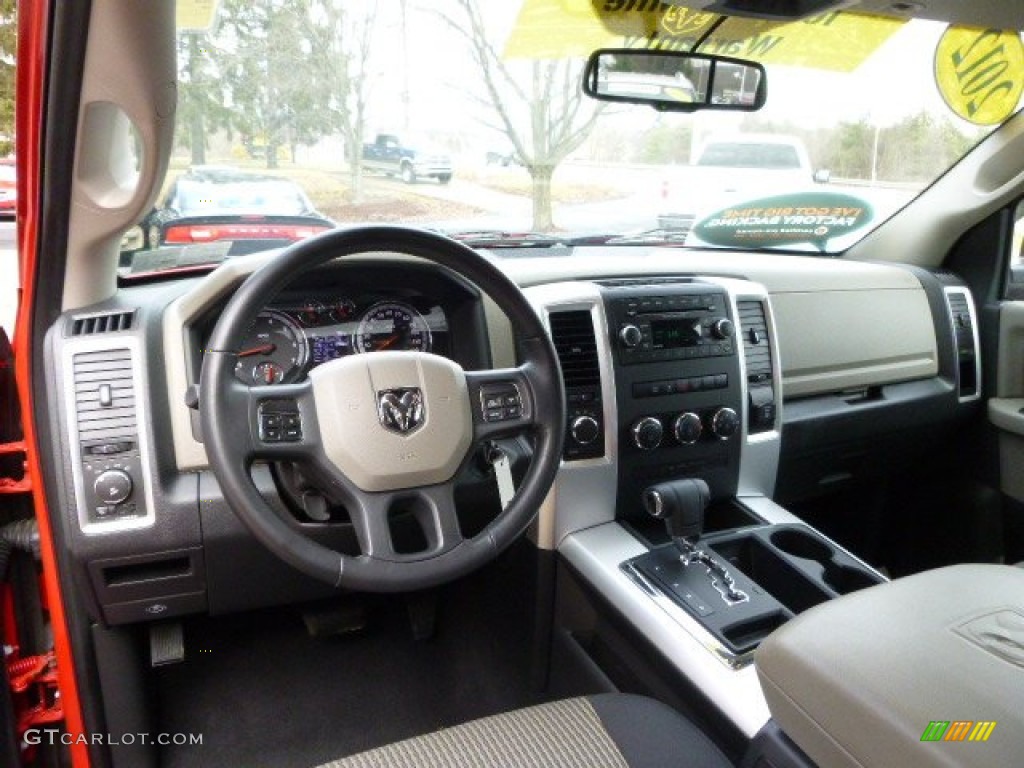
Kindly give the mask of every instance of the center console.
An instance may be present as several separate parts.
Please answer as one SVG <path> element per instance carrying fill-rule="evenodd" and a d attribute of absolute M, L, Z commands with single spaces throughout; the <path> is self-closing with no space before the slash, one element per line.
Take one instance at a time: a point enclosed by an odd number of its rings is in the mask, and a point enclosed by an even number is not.
<path fill-rule="evenodd" d="M 767 636 L 806 609 L 840 595 L 884 581 L 884 577 L 772 501 L 781 443 L 781 374 L 770 298 L 762 285 L 741 279 L 703 277 L 602 280 L 542 285 L 526 290 L 539 312 L 547 318 L 565 377 L 568 411 L 564 465 L 535 532 L 539 547 L 559 551 L 566 573 L 559 589 L 577 590 L 575 598 L 558 595 L 556 605 L 592 601 L 594 611 L 556 610 L 556 626 L 590 666 L 613 672 L 624 667 L 645 667 L 604 623 L 599 605 L 610 607 L 643 642 L 650 643 L 692 690 L 708 698 L 746 738 L 752 738 L 770 717 L 751 663 L 754 651 Z M 557 647 L 553 669 L 566 660 Z M 689 499 L 673 509 L 668 498 Z M 615 644 L 626 655 L 619 659 L 610 647 Z M 653 504 L 652 490 L 664 497 Z M 638 676 L 652 678 L 650 668 Z"/>

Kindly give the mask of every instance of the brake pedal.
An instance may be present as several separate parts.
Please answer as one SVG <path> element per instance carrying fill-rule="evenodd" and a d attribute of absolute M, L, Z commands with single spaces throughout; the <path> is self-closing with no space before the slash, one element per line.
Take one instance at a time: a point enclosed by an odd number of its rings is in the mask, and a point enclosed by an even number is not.
<path fill-rule="evenodd" d="M 185 658 L 185 651 L 183 627 L 181 622 L 162 622 L 149 625 L 151 667 L 157 667 L 182 662 Z"/>

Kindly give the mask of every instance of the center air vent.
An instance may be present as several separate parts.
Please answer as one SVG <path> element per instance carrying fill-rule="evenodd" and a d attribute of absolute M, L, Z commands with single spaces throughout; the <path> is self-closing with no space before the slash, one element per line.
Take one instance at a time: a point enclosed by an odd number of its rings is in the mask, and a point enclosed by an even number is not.
<path fill-rule="evenodd" d="M 747 300 L 737 302 L 741 338 L 743 342 L 744 355 L 748 388 L 748 427 L 751 434 L 770 430 L 774 428 L 777 412 L 773 382 L 773 376 L 770 343 L 764 305 L 761 300 Z"/>
<path fill-rule="evenodd" d="M 77 336 L 107 333 L 129 330 L 131 328 L 134 315 L 133 311 L 109 313 L 79 317 L 73 319 L 71 330 L 71 336 Z"/>
<path fill-rule="evenodd" d="M 567 390 L 579 387 L 590 387 L 599 385 L 600 378 L 594 329 L 590 312 L 586 310 L 551 313 L 550 320 L 552 338 L 562 368 L 565 386 Z"/>
<path fill-rule="evenodd" d="M 552 340 L 561 365 L 567 401 L 567 418 L 563 458 L 570 460 L 600 457 L 604 455 L 604 436 L 600 373 L 595 332 L 591 312 L 587 310 L 551 312 L 549 318 Z"/>

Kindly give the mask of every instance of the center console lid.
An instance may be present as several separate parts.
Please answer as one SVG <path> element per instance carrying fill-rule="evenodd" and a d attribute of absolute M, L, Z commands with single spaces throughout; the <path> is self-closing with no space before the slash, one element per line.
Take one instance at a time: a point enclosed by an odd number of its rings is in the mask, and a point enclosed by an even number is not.
<path fill-rule="evenodd" d="M 757 671 L 772 717 L 785 733 L 820 766 L 1019 766 L 1024 749 L 1024 569 L 997 565 L 959 565 L 926 572 L 864 590 L 812 608 L 776 631 L 761 644 L 755 656 Z"/>

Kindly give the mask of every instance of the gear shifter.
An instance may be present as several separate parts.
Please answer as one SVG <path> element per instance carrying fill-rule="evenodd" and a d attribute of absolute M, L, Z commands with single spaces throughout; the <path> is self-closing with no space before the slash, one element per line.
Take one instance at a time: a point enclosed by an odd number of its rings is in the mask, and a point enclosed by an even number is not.
<path fill-rule="evenodd" d="M 643 491 L 643 503 L 646 510 L 653 517 L 664 520 L 669 535 L 680 554 L 680 560 L 684 568 L 698 562 L 706 567 L 714 587 L 729 604 L 748 600 L 747 594 L 736 588 L 733 577 L 723 565 L 698 547 L 698 542 L 703 531 L 705 511 L 710 500 L 710 489 L 704 480 L 697 478 L 688 478 L 652 485 Z"/>

